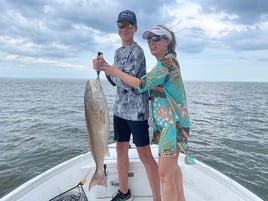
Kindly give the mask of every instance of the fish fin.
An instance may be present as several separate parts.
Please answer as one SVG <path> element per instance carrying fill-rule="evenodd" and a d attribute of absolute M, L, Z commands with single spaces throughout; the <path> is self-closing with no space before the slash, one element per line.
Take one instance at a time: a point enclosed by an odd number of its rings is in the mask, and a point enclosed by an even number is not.
<path fill-rule="evenodd" d="M 110 153 L 108 147 L 107 148 L 105 154 L 105 156 L 110 157 Z"/>

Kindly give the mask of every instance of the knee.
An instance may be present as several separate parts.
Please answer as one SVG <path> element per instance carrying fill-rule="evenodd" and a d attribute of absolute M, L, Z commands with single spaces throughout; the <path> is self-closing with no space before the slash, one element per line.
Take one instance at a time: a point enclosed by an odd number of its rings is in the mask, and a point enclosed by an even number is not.
<path fill-rule="evenodd" d="M 151 163 L 152 161 L 153 160 L 154 160 L 152 155 L 150 151 L 151 150 L 146 149 L 148 148 L 142 147 L 144 148 L 140 148 L 138 149 L 138 153 L 140 160 L 144 163 Z"/>
<path fill-rule="evenodd" d="M 159 168 L 159 175 L 161 183 L 170 182 L 174 179 L 175 175 L 173 171 L 171 169 L 167 169 Z"/>
<path fill-rule="evenodd" d="M 163 180 L 166 176 L 167 172 L 163 171 L 164 170 L 160 167 L 159 166 L 159 171 L 158 169 L 160 179 Z"/>
<path fill-rule="evenodd" d="M 139 157 L 142 162 L 142 163 L 146 163 L 149 162 L 150 159 L 149 156 L 144 153 L 139 153 Z"/>
<path fill-rule="evenodd" d="M 119 143 L 118 142 L 116 149 L 118 159 L 119 158 L 124 158 L 128 157 L 128 148 L 127 144 Z"/>
<path fill-rule="evenodd" d="M 122 153 L 127 153 L 128 151 L 128 142 L 117 142 L 116 149 L 117 152 Z"/>

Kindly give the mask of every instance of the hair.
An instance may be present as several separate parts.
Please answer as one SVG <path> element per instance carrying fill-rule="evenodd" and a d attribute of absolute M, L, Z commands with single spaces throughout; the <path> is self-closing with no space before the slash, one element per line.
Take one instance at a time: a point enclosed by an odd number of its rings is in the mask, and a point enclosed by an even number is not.
<path fill-rule="evenodd" d="M 174 54 L 176 58 L 177 53 L 176 52 L 176 44 L 177 46 L 176 40 L 175 33 L 167 28 L 165 25 L 156 25 L 163 28 L 170 32 L 170 33 L 172 37 L 172 38 L 168 46 L 168 52 L 170 52 Z"/>

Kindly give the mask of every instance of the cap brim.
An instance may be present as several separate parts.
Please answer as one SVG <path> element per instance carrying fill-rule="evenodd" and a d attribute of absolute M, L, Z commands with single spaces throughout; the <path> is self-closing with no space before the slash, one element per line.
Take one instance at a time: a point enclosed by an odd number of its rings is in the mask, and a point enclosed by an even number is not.
<path fill-rule="evenodd" d="M 145 31 L 143 34 L 143 39 L 148 39 L 150 34 L 153 33 L 149 31 Z"/>
<path fill-rule="evenodd" d="M 153 27 L 149 30 L 151 31 L 145 31 L 143 34 L 143 39 L 148 39 L 148 37 L 152 34 L 158 35 L 161 36 L 166 36 L 167 38 L 167 39 L 171 40 L 172 38 L 170 31 L 167 30 L 159 26 L 154 26 L 156 27 Z"/>

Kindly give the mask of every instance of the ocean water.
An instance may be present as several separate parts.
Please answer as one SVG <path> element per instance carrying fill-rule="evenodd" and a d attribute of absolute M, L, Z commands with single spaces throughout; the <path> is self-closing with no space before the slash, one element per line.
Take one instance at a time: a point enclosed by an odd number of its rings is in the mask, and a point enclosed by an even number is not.
<path fill-rule="evenodd" d="M 0 198 L 4 195 L 35 176 L 62 162 L 87 151 L 87 132 L 85 123 L 83 99 L 86 80 L 24 79 L 8 79 L 0 78 Z M 241 184 L 265 200 L 268 200 L 268 83 L 238 82 L 200 82 L 184 81 L 187 93 L 192 125 L 189 144 L 191 151 L 197 159 L 218 170 Z M 112 106 L 115 95 L 115 88 L 112 87 L 103 79 L 102 84 L 107 98 L 110 110 L 112 116 Z M 110 142 L 112 142 L 112 129 Z"/>

